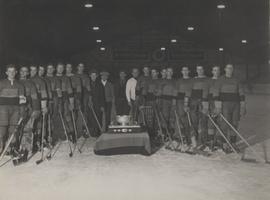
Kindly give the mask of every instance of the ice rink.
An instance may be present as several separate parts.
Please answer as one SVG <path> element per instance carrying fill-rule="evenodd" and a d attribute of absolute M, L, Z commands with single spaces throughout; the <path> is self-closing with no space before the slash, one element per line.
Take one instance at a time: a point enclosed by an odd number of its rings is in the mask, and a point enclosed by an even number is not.
<path fill-rule="evenodd" d="M 225 155 L 221 154 L 209 158 L 197 155 L 193 156 L 163 149 L 160 150 L 151 156 L 131 155 L 103 156 L 98 156 L 93 153 L 93 140 L 89 140 L 81 155 L 77 151 L 71 159 L 68 155 L 68 148 L 67 144 L 62 145 L 51 161 L 45 161 L 39 165 L 34 164 L 39 158 L 41 154 L 37 154 L 27 163 L 14 168 L 11 162 L 0 168 L 0 200 L 36 200 L 61 199 L 70 200 L 109 199 L 121 200 L 148 199 L 163 200 L 167 199 L 206 200 L 270 200 L 270 165 L 261 162 L 257 163 L 248 163 L 240 161 L 239 158 L 233 155 Z M 270 96 L 264 95 L 247 95 L 248 106 L 247 116 L 241 122 L 240 131 L 251 144 L 259 142 L 253 147 L 259 152 L 260 156 L 265 157 L 264 150 L 270 154 L 270 142 L 269 137 L 270 123 Z M 255 158 L 250 151 L 246 157 Z"/>

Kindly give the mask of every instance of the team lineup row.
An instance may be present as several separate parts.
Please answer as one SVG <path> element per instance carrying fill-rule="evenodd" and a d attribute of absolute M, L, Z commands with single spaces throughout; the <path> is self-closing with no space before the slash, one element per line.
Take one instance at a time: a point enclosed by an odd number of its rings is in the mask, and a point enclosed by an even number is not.
<path fill-rule="evenodd" d="M 115 123 L 115 115 L 130 115 L 134 124 L 139 123 L 146 127 L 152 141 L 168 141 L 181 140 L 182 146 L 186 145 L 189 152 L 193 152 L 199 149 L 203 151 L 207 148 L 211 149 L 222 148 L 227 152 L 231 152 L 231 147 L 235 147 L 236 139 L 235 133 L 222 118 L 226 119 L 236 130 L 241 116 L 245 115 L 246 109 L 244 90 L 238 79 L 233 76 L 233 65 L 229 64 L 224 67 L 225 74 L 220 76 L 221 69 L 217 66 L 212 67 L 212 78 L 205 77 L 203 66 L 196 66 L 197 76 L 191 79 L 189 75 L 190 71 L 188 67 L 181 67 L 182 79 L 173 79 L 174 70 L 169 67 L 160 71 L 161 77 L 159 79 L 159 71 L 155 68 L 144 67 L 142 76 L 138 68 L 133 68 L 131 72 L 131 78 L 127 79 L 128 75 L 124 70 L 119 71 L 119 79 L 113 83 L 109 81 L 109 72 L 104 70 L 99 72 L 93 69 L 86 73 L 84 64 L 78 64 L 75 73 L 72 65 L 59 63 L 57 65 L 21 67 L 19 69 L 19 78 L 16 80 L 17 68 L 13 65 L 7 65 L 6 70 L 7 78 L 0 81 L 0 151 L 19 158 L 22 162 L 27 161 L 29 152 L 33 153 L 47 146 L 53 147 L 56 141 L 67 139 L 76 144 L 78 135 L 77 130 L 87 131 L 91 136 L 96 137 L 108 128 L 109 124 Z M 216 130 L 217 126 L 225 133 L 225 137 L 220 137 Z M 19 124 L 23 124 L 22 131 L 15 131 Z M 62 131 L 55 131 L 58 127 L 63 127 Z M 78 123 L 79 118 L 83 119 L 83 123 Z M 161 120 L 156 119 L 157 114 Z M 12 138 L 14 131 L 16 134 Z"/>

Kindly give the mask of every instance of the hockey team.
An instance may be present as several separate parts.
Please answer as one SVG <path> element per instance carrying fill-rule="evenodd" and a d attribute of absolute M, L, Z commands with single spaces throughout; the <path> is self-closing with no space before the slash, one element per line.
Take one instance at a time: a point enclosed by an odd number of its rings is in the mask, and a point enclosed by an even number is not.
<path fill-rule="evenodd" d="M 236 144 L 237 138 L 235 133 L 230 126 L 237 128 L 241 116 L 245 115 L 246 109 L 244 90 L 242 84 L 233 74 L 234 68 L 233 64 L 227 64 L 224 69 L 224 74 L 219 66 L 212 67 L 212 77 L 206 77 L 204 66 L 196 65 L 196 77 L 190 77 L 190 68 L 185 66 L 176 71 L 178 76 L 181 69 L 181 78 L 174 79 L 175 71 L 171 66 L 160 70 L 154 67 L 144 67 L 141 75 L 140 68 L 132 68 L 130 75 L 124 70 L 120 70 L 118 79 L 112 83 L 109 72 L 105 70 L 99 72 L 93 68 L 87 73 L 84 64 L 80 63 L 75 67 L 70 63 L 58 63 L 57 65 L 49 64 L 45 66 L 20 66 L 10 65 L 6 66 L 6 78 L 0 81 L 0 152 L 1 158 L 5 155 L 10 155 L 16 162 L 21 163 L 28 161 L 33 154 L 46 148 L 52 149 L 60 142 L 68 139 L 70 147 L 77 144 L 77 140 L 81 133 L 84 137 L 97 137 L 108 129 L 108 125 L 116 123 L 114 119 L 115 115 L 130 115 L 133 123 L 138 123 L 148 130 L 153 145 L 165 145 L 167 149 L 176 150 L 193 154 L 201 152 L 212 152 L 218 150 L 222 150 L 227 153 L 237 150 Z"/>

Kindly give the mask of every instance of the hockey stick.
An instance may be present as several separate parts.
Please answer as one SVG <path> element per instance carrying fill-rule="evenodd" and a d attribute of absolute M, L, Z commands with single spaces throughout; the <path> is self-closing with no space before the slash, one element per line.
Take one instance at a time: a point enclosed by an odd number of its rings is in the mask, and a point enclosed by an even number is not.
<path fill-rule="evenodd" d="M 44 143 L 45 129 L 45 114 L 42 114 L 42 127 L 41 142 L 41 158 L 38 160 L 36 162 L 37 165 L 44 161 L 45 157 L 44 159 Z"/>
<path fill-rule="evenodd" d="M 98 119 L 95 111 L 94 110 L 93 106 L 91 104 L 90 106 L 91 110 L 97 123 L 99 129 L 101 133 L 103 132 L 102 129 L 101 125 Z"/>
<path fill-rule="evenodd" d="M 20 118 L 15 129 L 11 135 L 6 143 L 5 147 L 0 156 L 0 162 L 1 162 L 9 147 L 13 139 L 21 124 L 23 120 L 23 118 Z"/>
<path fill-rule="evenodd" d="M 87 132 L 88 137 L 89 136 L 91 136 L 90 133 L 87 123 L 83 114 L 81 108 L 79 108 L 79 112 L 81 116 Z"/>
<path fill-rule="evenodd" d="M 55 144 L 55 148 L 50 149 L 50 150 L 47 155 L 51 155 L 49 156 L 50 157 L 46 156 L 48 161 L 50 161 L 54 156 L 55 155 L 62 144 L 62 141 L 60 141 L 56 146 Z"/>
<path fill-rule="evenodd" d="M 51 116 L 52 115 L 48 114 L 48 132 L 49 134 L 48 139 L 50 151 L 49 152 L 46 156 L 47 159 L 50 159 L 51 157 L 51 152 L 53 148 L 52 145 L 52 133 L 51 120 Z"/>
<path fill-rule="evenodd" d="M 184 143 L 182 136 L 181 128 L 179 123 L 179 119 L 180 120 L 178 115 L 175 109 L 174 112 L 176 118 L 176 122 L 178 130 L 178 131 L 180 138 L 181 143 L 181 147 L 180 151 L 183 152 L 185 151 L 183 151 Z"/>
<path fill-rule="evenodd" d="M 90 137 L 91 136 L 90 133 L 89 129 L 84 116 L 80 108 L 79 107 L 79 112 L 81 116 L 87 132 L 88 137 L 89 136 Z M 79 153 L 82 153 L 82 149 L 86 142 L 87 138 L 85 138 L 81 146 L 79 147 L 81 148 L 78 148 Z"/>
<path fill-rule="evenodd" d="M 163 113 L 162 114 L 160 110 L 159 112 L 160 116 L 162 121 L 163 121 L 165 125 L 165 129 L 168 137 L 169 139 L 169 144 L 165 146 L 167 147 L 165 148 L 169 148 L 170 145 L 172 145 L 173 150 L 177 150 L 176 149 L 173 144 L 173 141 L 168 129 L 166 122 L 164 118 Z"/>
<path fill-rule="evenodd" d="M 261 158 L 255 150 L 247 141 L 236 129 L 224 116 L 224 115 L 220 113 L 221 118 L 227 123 L 227 125 L 231 126 L 230 127 L 240 138 L 251 150 L 253 153 L 258 159 L 259 160 L 263 161 L 262 160 L 264 161 L 262 162 L 267 162 L 262 158 Z"/>
<path fill-rule="evenodd" d="M 162 129 L 159 117 L 157 111 L 155 107 L 153 107 L 154 111 L 154 116 L 155 114 L 158 125 L 158 130 L 159 128 L 158 132 L 158 136 L 161 136 L 162 143 L 164 144 L 165 143 L 164 138 L 164 136 L 162 132 Z"/>
<path fill-rule="evenodd" d="M 190 114 L 189 112 L 186 112 L 189 125 L 189 126 L 191 129 L 190 133 L 191 132 L 194 132 L 195 134 L 196 131 L 194 127 L 193 126 L 193 125 L 191 121 Z M 197 144 L 196 138 L 195 135 L 191 135 L 191 142 L 194 148 L 196 148 Z"/>
<path fill-rule="evenodd" d="M 36 160 L 36 164 L 39 164 L 45 160 L 45 159 L 49 160 L 53 157 L 52 156 L 51 154 L 53 150 L 52 143 L 52 139 L 51 124 L 51 118 L 49 113 L 48 116 L 48 127 L 49 137 L 48 135 L 49 139 L 48 137 L 50 147 L 48 148 L 50 149 L 48 153 L 43 157 L 44 158 L 37 161 Z"/>
<path fill-rule="evenodd" d="M 78 137 L 77 126 L 75 120 L 74 111 L 72 110 L 71 112 L 72 120 L 74 128 L 75 138 L 75 142 L 73 151 L 74 153 L 77 147 L 78 149 L 77 143 Z"/>
<path fill-rule="evenodd" d="M 69 148 L 70 150 L 69 157 L 72 157 L 73 155 L 72 147 L 71 146 L 67 132 L 65 123 L 64 122 L 63 117 L 61 112 L 59 110 L 59 113 L 62 124 L 66 138 L 66 139 L 68 142 Z"/>
<path fill-rule="evenodd" d="M 220 128 L 215 122 L 213 118 L 208 114 L 209 115 L 207 115 L 211 122 L 215 127 L 226 142 L 230 147 L 234 153 L 238 154 L 238 152 L 236 150 L 229 141 L 225 135 Z"/>

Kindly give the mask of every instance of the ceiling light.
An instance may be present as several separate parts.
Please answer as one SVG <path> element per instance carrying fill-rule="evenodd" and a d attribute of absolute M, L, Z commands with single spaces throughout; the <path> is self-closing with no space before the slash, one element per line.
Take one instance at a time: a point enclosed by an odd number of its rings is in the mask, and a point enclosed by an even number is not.
<path fill-rule="evenodd" d="M 176 43 L 178 41 L 175 39 L 171 39 L 171 43 Z"/>
<path fill-rule="evenodd" d="M 94 26 L 92 29 L 96 31 L 100 29 L 99 28 L 98 26 Z"/>
<path fill-rule="evenodd" d="M 100 47 L 101 52 L 102 51 L 105 51 L 107 49 L 104 47 Z"/>
<path fill-rule="evenodd" d="M 224 51 L 224 49 L 223 48 L 219 48 L 219 51 Z"/>
<path fill-rule="evenodd" d="M 220 4 L 216 6 L 218 7 L 216 8 L 221 9 L 225 9 L 227 7 L 223 4 Z"/>
<path fill-rule="evenodd" d="M 84 6 L 86 7 L 84 8 L 92 8 L 93 6 L 94 5 L 90 3 L 86 3 Z"/>
<path fill-rule="evenodd" d="M 187 28 L 188 31 L 193 31 L 194 29 L 194 27 L 190 26 L 188 27 Z"/>
<path fill-rule="evenodd" d="M 165 47 L 161 47 L 160 49 L 161 51 L 165 51 L 167 49 Z"/>
<path fill-rule="evenodd" d="M 247 42 L 247 40 L 242 40 L 241 42 L 244 44 L 248 43 Z"/>
<path fill-rule="evenodd" d="M 99 39 L 95 41 L 98 43 L 101 43 L 103 41 Z"/>

